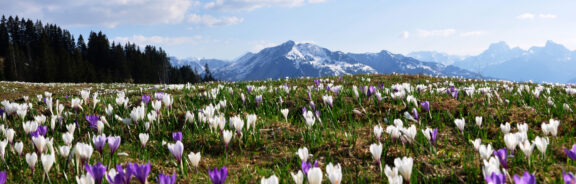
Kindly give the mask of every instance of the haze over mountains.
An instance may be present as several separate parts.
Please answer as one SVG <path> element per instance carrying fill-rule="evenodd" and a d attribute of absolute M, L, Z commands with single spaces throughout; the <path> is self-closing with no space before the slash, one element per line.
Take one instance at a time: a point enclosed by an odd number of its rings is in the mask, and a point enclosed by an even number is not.
<path fill-rule="evenodd" d="M 293 41 L 288 41 L 277 46 L 263 49 L 257 53 L 248 53 L 232 62 L 219 60 L 206 60 L 190 59 L 180 60 L 173 58 L 171 62 L 175 65 L 182 65 L 187 63 L 198 70 L 203 66 L 199 62 L 208 62 L 212 72 L 217 79 L 230 81 L 251 80 L 276 79 L 288 77 L 294 78 L 295 77 L 308 76 L 312 77 L 342 75 L 366 73 L 385 73 L 426 74 L 436 76 L 462 76 L 468 78 L 482 78 L 480 75 L 454 66 L 446 66 L 440 63 L 428 62 L 423 62 L 419 60 L 399 54 L 394 54 L 384 50 L 378 53 L 346 53 L 339 51 L 334 51 L 309 43 L 297 43 Z"/>
<path fill-rule="evenodd" d="M 553 82 L 558 82 L 562 83 L 571 82 L 576 82 L 576 51 L 571 51 L 565 47 L 552 41 L 547 41 L 545 45 L 540 47 L 536 46 L 526 50 L 519 48 L 511 48 L 506 42 L 499 42 L 491 44 L 488 49 L 476 56 L 461 57 L 445 54 L 434 52 L 414 52 L 407 55 L 423 61 L 431 61 L 441 63 L 452 63 L 452 65 L 458 67 L 478 73 L 484 76 L 488 76 L 501 79 L 516 81 Z"/>

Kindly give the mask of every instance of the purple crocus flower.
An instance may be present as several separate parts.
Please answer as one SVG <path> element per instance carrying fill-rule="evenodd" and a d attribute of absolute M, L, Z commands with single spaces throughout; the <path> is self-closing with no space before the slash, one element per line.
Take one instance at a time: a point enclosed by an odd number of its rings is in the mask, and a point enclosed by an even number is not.
<path fill-rule="evenodd" d="M 562 171 L 563 179 L 566 184 L 572 184 L 576 183 L 576 177 L 571 173 L 567 173 L 564 171 Z"/>
<path fill-rule="evenodd" d="M 106 173 L 107 167 L 103 165 L 99 162 L 97 162 L 97 164 L 92 166 L 85 164 L 84 166 L 86 170 L 94 179 L 95 183 L 100 184 L 102 183 L 102 180 L 104 176 Z"/>
<path fill-rule="evenodd" d="M 301 169 L 304 173 L 306 176 L 309 170 L 310 169 L 312 168 L 312 164 L 308 162 L 302 161 L 301 164 Z"/>
<path fill-rule="evenodd" d="M 420 120 L 419 119 L 418 113 L 416 108 L 413 108 L 412 111 L 412 115 L 416 120 Z"/>
<path fill-rule="evenodd" d="M 100 152 L 101 155 L 103 152 L 103 150 L 106 144 L 107 138 L 105 135 L 100 135 L 93 138 L 93 140 L 94 148 L 95 146 L 96 150 Z"/>
<path fill-rule="evenodd" d="M 317 119 L 320 120 L 321 119 L 320 116 L 320 114 L 321 116 L 320 111 L 316 110 L 315 113 Z"/>
<path fill-rule="evenodd" d="M 0 108 L 0 115 L 1 117 L 4 113 L 5 112 L 4 109 Z"/>
<path fill-rule="evenodd" d="M 425 110 L 423 111 L 428 112 L 430 109 L 430 105 L 429 101 L 423 101 L 425 102 L 421 102 L 421 107 Z"/>
<path fill-rule="evenodd" d="M 99 120 L 99 116 L 97 115 L 86 115 L 85 117 L 87 121 L 88 121 L 90 125 L 88 126 L 92 129 L 97 130 L 97 125 Z"/>
<path fill-rule="evenodd" d="M 438 128 L 433 129 L 430 133 L 431 134 L 430 139 L 432 140 L 430 140 L 432 145 L 435 146 L 435 143 L 437 138 L 438 132 Z"/>
<path fill-rule="evenodd" d="M 7 179 L 7 175 L 5 171 L 1 171 L 3 172 L 0 172 L 0 184 L 5 184 L 5 183 Z"/>
<path fill-rule="evenodd" d="M 148 104 L 151 98 L 151 96 L 147 95 L 142 95 L 142 102 L 145 102 L 143 103 Z"/>
<path fill-rule="evenodd" d="M 566 153 L 568 157 L 575 161 L 576 161 L 576 144 L 574 144 L 571 150 L 569 150 L 565 148 L 564 147 L 564 152 Z"/>
<path fill-rule="evenodd" d="M 261 95 L 257 95 L 259 96 L 256 96 L 255 100 L 256 102 L 256 106 L 260 106 L 258 105 L 262 104 L 263 99 Z"/>
<path fill-rule="evenodd" d="M 375 94 L 376 90 L 377 89 L 373 86 L 370 86 L 367 91 L 367 96 L 369 97 L 374 94 Z"/>
<path fill-rule="evenodd" d="M 163 92 L 156 92 L 154 95 L 155 99 L 160 99 L 161 100 L 163 98 L 164 94 Z"/>
<path fill-rule="evenodd" d="M 307 111 L 306 107 L 303 107 L 302 109 L 302 113 L 305 114 Z"/>
<path fill-rule="evenodd" d="M 514 175 L 513 179 L 515 184 L 534 184 L 536 183 L 535 176 L 531 174 L 527 171 L 525 171 L 523 175 L 523 176 Z"/>
<path fill-rule="evenodd" d="M 131 176 L 132 178 L 131 173 L 129 173 L 125 172 L 121 165 L 119 163 L 116 167 L 116 175 L 113 177 L 110 176 L 110 174 L 107 174 L 107 179 L 110 184 L 129 184 L 130 182 Z"/>
<path fill-rule="evenodd" d="M 220 169 L 214 168 L 213 170 L 209 170 L 209 175 L 211 180 L 213 184 L 223 184 L 225 183 L 228 172 L 226 167 L 225 166 Z"/>
<path fill-rule="evenodd" d="M 247 86 L 247 91 L 249 95 L 253 89 L 253 87 L 251 86 Z"/>
<path fill-rule="evenodd" d="M 157 176 L 157 182 L 160 184 L 173 184 L 177 181 L 176 180 L 177 175 L 175 171 L 173 174 L 173 175 L 170 176 L 170 175 L 159 174 L 158 178 Z"/>
<path fill-rule="evenodd" d="M 112 156 L 119 147 L 121 142 L 121 137 L 119 136 L 109 136 L 108 139 L 108 143 L 110 150 L 110 155 Z"/>
<path fill-rule="evenodd" d="M 174 132 L 172 133 L 172 137 L 175 143 L 177 141 L 182 141 L 182 132 L 178 131 L 180 132 Z"/>
<path fill-rule="evenodd" d="M 30 133 L 32 137 L 45 136 L 47 132 L 47 126 L 43 126 L 41 125 L 37 127 L 36 131 Z"/>
<path fill-rule="evenodd" d="M 498 159 L 500 163 L 503 167 L 507 169 L 508 168 L 507 165 L 507 149 L 505 148 L 504 148 L 494 151 L 494 154 Z"/>
<path fill-rule="evenodd" d="M 310 103 L 309 104 L 312 110 L 317 110 L 315 109 L 315 105 L 314 101 L 310 101 Z"/>
<path fill-rule="evenodd" d="M 150 172 L 151 166 L 149 161 L 147 164 L 143 164 L 139 166 L 137 163 L 129 164 L 128 167 L 132 167 L 130 169 L 133 174 L 137 179 L 140 183 L 146 183 L 146 181 Z"/>
<path fill-rule="evenodd" d="M 490 175 L 486 175 L 485 178 L 486 183 L 499 184 L 504 184 L 506 183 L 506 179 L 504 174 L 500 173 L 496 173 L 494 172 Z"/>
<path fill-rule="evenodd" d="M 321 82 L 317 79 L 314 80 L 316 86 L 318 87 L 320 83 Z"/>

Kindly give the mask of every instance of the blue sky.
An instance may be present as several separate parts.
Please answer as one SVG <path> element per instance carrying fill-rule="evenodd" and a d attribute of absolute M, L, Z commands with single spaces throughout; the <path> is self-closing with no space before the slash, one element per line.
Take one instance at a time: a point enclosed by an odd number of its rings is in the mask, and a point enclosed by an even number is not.
<path fill-rule="evenodd" d="M 572 50 L 576 48 L 576 11 L 572 11 L 576 5 L 576 1 L 565 0 L 553 1 L 529 0 L 433 0 L 249 0 L 108 0 L 104 1 L 82 0 L 1 0 L 0 5 L 0 13 L 7 15 L 16 15 L 57 24 L 71 31 L 76 37 L 80 34 L 86 35 L 92 30 L 106 33 L 110 39 L 120 42 L 132 42 L 142 45 L 150 44 L 160 46 L 166 50 L 169 55 L 181 58 L 192 57 L 231 59 L 238 57 L 249 51 L 255 52 L 263 48 L 276 45 L 289 40 L 301 42 L 312 42 L 329 49 L 347 52 L 376 52 L 383 50 L 404 54 L 414 51 L 431 50 L 460 55 L 473 55 L 479 53 L 488 47 L 490 43 L 505 41 L 512 46 L 524 48 L 544 45 L 547 39 L 562 44 Z"/>

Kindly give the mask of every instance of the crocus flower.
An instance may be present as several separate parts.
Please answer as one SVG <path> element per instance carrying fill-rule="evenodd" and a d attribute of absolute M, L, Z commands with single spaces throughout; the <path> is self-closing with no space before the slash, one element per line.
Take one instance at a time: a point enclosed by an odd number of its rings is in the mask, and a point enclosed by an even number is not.
<path fill-rule="evenodd" d="M 307 176 L 309 184 L 321 184 L 323 175 L 321 169 L 317 167 L 310 169 Z"/>
<path fill-rule="evenodd" d="M 465 133 L 463 132 L 464 130 L 465 122 L 464 118 L 460 118 L 462 119 L 455 119 L 454 122 L 460 131 L 460 132 Z"/>
<path fill-rule="evenodd" d="M 131 178 L 132 180 L 133 171 L 131 168 L 131 163 L 129 163 L 126 168 L 126 170 L 123 169 L 121 164 L 116 165 L 116 169 L 113 168 L 108 172 L 107 177 L 108 182 L 112 184 L 130 184 Z"/>
<path fill-rule="evenodd" d="M 504 168 L 508 168 L 507 165 L 507 149 L 505 148 L 504 148 L 494 151 L 494 154 L 498 159 L 500 163 Z"/>
<path fill-rule="evenodd" d="M 422 110 L 423 108 L 425 112 L 428 112 L 430 109 L 430 105 L 429 101 L 424 101 L 420 104 L 422 108 Z"/>
<path fill-rule="evenodd" d="M 310 169 L 312 168 L 312 164 L 308 162 L 304 161 L 302 161 L 301 164 L 301 169 L 304 173 L 306 176 L 309 170 Z"/>
<path fill-rule="evenodd" d="M 195 152 L 190 152 L 188 155 L 188 157 L 193 167 L 198 167 L 199 165 L 199 161 L 200 163 L 201 156 L 200 152 L 194 153 Z"/>
<path fill-rule="evenodd" d="M 107 167 L 103 165 L 99 162 L 96 164 L 92 166 L 86 164 L 84 166 L 86 170 L 94 179 L 96 184 L 101 184 L 103 178 L 106 173 Z"/>
<path fill-rule="evenodd" d="M 535 176 L 531 174 L 527 171 L 521 177 L 517 175 L 514 175 L 513 179 L 515 184 L 534 184 L 536 183 Z"/>
<path fill-rule="evenodd" d="M 151 166 L 149 161 L 147 164 L 143 164 L 139 166 L 137 163 L 129 164 L 130 169 L 133 173 L 133 174 L 137 179 L 140 183 L 145 184 L 147 180 L 148 176 L 150 172 Z"/>
<path fill-rule="evenodd" d="M 161 184 L 173 184 L 177 181 L 176 180 L 177 175 L 175 171 L 172 176 L 168 175 L 160 174 L 159 175 L 157 178 L 158 183 Z"/>
<path fill-rule="evenodd" d="M 0 172 L 0 184 L 5 184 L 5 183 L 7 179 L 7 175 L 5 171 L 1 171 L 3 172 Z M 1 112 L 0 115 L 1 117 Z"/>
<path fill-rule="evenodd" d="M 279 180 L 277 176 L 275 175 L 273 175 L 267 178 L 262 178 L 261 180 L 261 184 L 278 184 L 279 182 Z"/>
<path fill-rule="evenodd" d="M 263 95 L 259 95 L 255 97 L 256 105 L 256 106 L 260 106 L 258 105 L 262 104 L 263 99 L 262 96 Z"/>
<path fill-rule="evenodd" d="M 175 142 L 178 141 L 182 141 L 182 132 L 173 132 L 172 135 L 172 137 Z"/>
<path fill-rule="evenodd" d="M 576 144 L 574 144 L 571 150 L 569 150 L 565 148 L 564 147 L 564 152 L 566 153 L 568 157 L 575 161 L 576 161 Z"/>
<path fill-rule="evenodd" d="M 144 102 L 144 104 L 148 104 L 149 100 L 150 102 L 151 97 L 148 95 L 142 95 L 142 102 Z"/>
<path fill-rule="evenodd" d="M 86 119 L 89 123 L 89 127 L 92 129 L 97 130 L 98 120 L 99 122 L 99 116 L 97 115 L 86 115 L 85 117 Z"/>
<path fill-rule="evenodd" d="M 184 147 L 181 141 L 178 141 L 174 144 L 168 144 L 168 148 L 171 153 L 176 159 L 178 163 L 181 163 Z"/>
<path fill-rule="evenodd" d="M 139 137 L 142 147 L 145 147 L 147 142 L 149 138 L 149 135 L 146 133 L 141 133 L 140 132 Z"/>
<path fill-rule="evenodd" d="M 399 173 L 402 175 L 404 180 L 406 181 L 410 181 L 410 177 L 412 172 L 413 164 L 413 159 L 410 157 L 405 157 L 401 158 L 397 158 L 394 160 L 394 164 L 396 168 L 398 168 Z"/>
<path fill-rule="evenodd" d="M 29 167 L 32 171 L 34 171 L 35 165 L 38 159 L 38 157 L 36 153 L 28 153 L 25 155 L 25 159 Z"/>
<path fill-rule="evenodd" d="M 119 147 L 121 142 L 121 137 L 119 136 L 109 136 L 108 139 L 108 143 L 110 150 L 111 154 L 110 152 L 111 157 Z"/>
<path fill-rule="evenodd" d="M 576 183 L 576 178 L 573 173 L 567 173 L 564 171 L 562 171 L 563 179 L 565 183 L 566 184 L 572 184 Z"/>
<path fill-rule="evenodd" d="M 100 136 L 93 137 L 93 143 L 97 151 L 101 154 L 103 153 L 103 148 L 105 147 L 107 139 L 106 135 L 98 135 Z"/>
<path fill-rule="evenodd" d="M 296 184 L 303 184 L 304 176 L 302 171 L 298 171 L 297 173 L 292 173 L 291 171 L 291 175 L 293 179 Z"/>
<path fill-rule="evenodd" d="M 378 164 L 381 170 L 381 159 L 382 151 L 383 147 L 381 143 L 377 143 L 379 144 L 371 144 L 370 149 L 371 155 L 372 153 L 373 158 Z"/>
<path fill-rule="evenodd" d="M 340 164 L 334 165 L 331 163 L 329 163 L 326 167 L 326 172 L 328 176 L 328 178 L 332 184 L 340 184 L 342 180 L 342 170 Z"/>
<path fill-rule="evenodd" d="M 418 113 L 416 108 L 413 108 L 412 111 L 412 115 L 414 119 L 419 120 L 419 118 Z"/>
<path fill-rule="evenodd" d="M 506 183 L 506 179 L 504 174 L 500 173 L 499 173 L 494 172 L 490 174 L 485 176 L 485 179 L 486 183 L 497 184 L 504 184 Z"/>
<path fill-rule="evenodd" d="M 216 168 L 212 169 L 214 170 L 209 170 L 209 176 L 213 184 L 224 184 L 226 180 L 227 174 L 228 176 L 228 171 L 226 167 L 225 166 L 220 169 Z"/>
<path fill-rule="evenodd" d="M 297 157 L 298 155 L 299 157 L 302 162 L 306 162 L 307 161 L 309 156 L 310 156 L 309 151 L 306 147 L 302 148 L 299 148 L 297 152 L 296 153 Z"/>

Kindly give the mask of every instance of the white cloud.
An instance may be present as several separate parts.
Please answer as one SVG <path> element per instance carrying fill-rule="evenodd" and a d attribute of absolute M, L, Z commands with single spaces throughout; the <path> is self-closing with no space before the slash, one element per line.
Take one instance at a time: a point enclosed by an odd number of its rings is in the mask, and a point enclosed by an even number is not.
<path fill-rule="evenodd" d="M 266 48 L 276 46 L 280 44 L 272 42 L 271 42 L 263 40 L 259 41 L 257 41 L 250 43 L 254 46 L 250 49 L 250 52 L 252 52 L 256 53 Z"/>
<path fill-rule="evenodd" d="M 172 37 L 152 36 L 134 35 L 131 37 L 117 37 L 113 39 L 114 41 L 122 43 L 129 43 L 127 42 L 133 43 L 140 46 L 152 45 L 165 46 L 174 46 L 186 44 L 192 44 L 200 42 L 202 40 L 202 36 L 182 37 Z"/>
<path fill-rule="evenodd" d="M 539 17 L 543 19 L 554 19 L 558 17 L 554 14 L 539 14 Z"/>
<path fill-rule="evenodd" d="M 519 15 L 515 18 L 523 20 L 530 19 L 530 20 L 535 18 L 536 16 L 534 14 L 530 13 L 526 13 Z"/>
<path fill-rule="evenodd" d="M 187 11 L 193 3 L 189 0 L 110 0 L 102 1 L 80 0 L 53 0 L 49 1 L 41 0 L 2 0 L 0 3 L 0 9 L 5 14 L 17 15 L 34 19 L 39 19 L 67 26 L 82 25 L 102 25 L 110 27 L 114 27 L 120 24 L 141 24 L 172 23 L 178 23 L 185 19 Z"/>
<path fill-rule="evenodd" d="M 244 18 L 239 18 L 234 16 L 230 17 L 222 17 L 220 18 L 214 17 L 210 15 L 204 15 L 192 14 L 188 16 L 187 22 L 200 25 L 209 27 L 216 26 L 223 26 L 237 24 L 243 22 Z"/>
<path fill-rule="evenodd" d="M 409 38 L 410 34 L 408 31 L 404 31 L 402 34 L 402 37 L 405 39 Z"/>
<path fill-rule="evenodd" d="M 454 29 L 444 29 L 426 30 L 422 30 L 422 29 L 416 31 L 416 35 L 420 37 L 426 38 L 427 37 L 448 37 L 453 35 L 456 34 L 456 30 Z"/>
<path fill-rule="evenodd" d="M 400 37 L 407 39 L 413 36 L 420 38 L 441 37 L 452 37 L 456 36 L 465 37 L 471 37 L 484 35 L 486 33 L 483 31 L 472 31 L 464 32 L 458 31 L 455 29 L 448 28 L 450 29 L 432 29 L 430 30 L 420 29 L 413 32 L 405 31 L 400 34 Z"/>
<path fill-rule="evenodd" d="M 463 32 L 459 34 L 461 37 L 465 37 L 478 36 L 485 34 L 485 32 L 481 31 L 471 31 L 469 32 Z"/>
<path fill-rule="evenodd" d="M 308 0 L 309 3 L 322 3 L 326 1 L 327 0 Z"/>
<path fill-rule="evenodd" d="M 293 7 L 300 6 L 304 5 L 308 3 L 321 3 L 326 1 L 324 0 L 216 0 L 211 2 L 206 3 L 204 7 L 208 9 L 224 11 L 251 11 L 259 8 L 270 7 Z"/>

